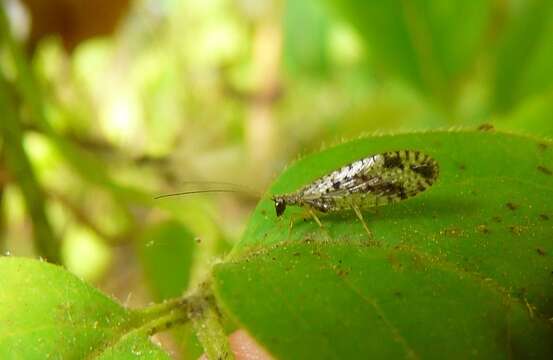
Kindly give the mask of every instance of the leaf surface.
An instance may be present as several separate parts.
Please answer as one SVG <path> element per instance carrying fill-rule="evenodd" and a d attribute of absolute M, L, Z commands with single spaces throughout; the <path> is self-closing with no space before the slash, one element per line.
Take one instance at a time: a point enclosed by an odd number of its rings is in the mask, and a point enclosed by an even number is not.
<path fill-rule="evenodd" d="M 4 257 L 0 261 L 0 340 L 0 359 L 29 359 L 50 358 L 71 359 L 169 359 L 168 354 L 150 342 L 146 334 L 134 330 L 141 325 L 140 315 L 123 307 L 60 267 L 36 260 Z"/>
<path fill-rule="evenodd" d="M 260 202 L 243 237 L 225 261 L 215 268 L 214 279 L 216 296 L 228 314 L 279 358 L 353 358 L 374 356 L 385 358 L 410 357 L 433 358 L 446 352 L 456 359 L 477 355 L 484 358 L 531 357 L 549 358 L 553 356 L 553 323 L 553 248 L 553 144 L 524 137 L 492 132 L 440 132 L 374 137 L 349 142 L 307 157 L 290 166 L 275 182 L 268 193 L 279 194 L 295 190 L 318 177 L 355 160 L 381 152 L 404 149 L 420 150 L 434 157 L 440 165 L 440 178 L 430 189 L 414 198 L 364 213 L 364 217 L 374 236 L 370 240 L 353 211 L 320 216 L 325 228 L 320 229 L 302 209 L 289 207 L 281 218 L 276 218 L 269 195 Z"/>

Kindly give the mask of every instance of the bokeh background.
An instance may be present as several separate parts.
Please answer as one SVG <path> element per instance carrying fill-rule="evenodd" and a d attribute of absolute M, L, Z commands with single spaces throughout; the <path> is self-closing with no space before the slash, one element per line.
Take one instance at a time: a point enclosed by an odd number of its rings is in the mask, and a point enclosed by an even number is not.
<path fill-rule="evenodd" d="M 478 0 L 460 1 L 420 0 L 136 0 L 2 0 L 0 26 L 0 250 L 4 255 L 37 257 L 56 262 L 132 307 L 179 295 L 205 278 L 211 264 L 221 258 L 239 239 L 257 199 L 284 167 L 302 155 L 344 140 L 367 134 L 458 128 L 519 132 L 538 137 L 553 137 L 553 2 L 546 0 Z M 213 181 L 235 184 L 249 191 L 223 195 L 196 195 L 155 201 L 154 196 L 175 191 L 217 188 Z M 197 352 L 186 334 L 158 338 L 179 357 Z"/>

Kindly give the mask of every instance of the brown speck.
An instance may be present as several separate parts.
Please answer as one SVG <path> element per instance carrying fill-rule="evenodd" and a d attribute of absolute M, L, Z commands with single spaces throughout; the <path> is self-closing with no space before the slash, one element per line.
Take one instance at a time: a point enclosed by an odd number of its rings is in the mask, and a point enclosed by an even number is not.
<path fill-rule="evenodd" d="M 553 175 L 553 172 L 545 166 L 539 165 L 536 169 L 546 175 Z"/>
<path fill-rule="evenodd" d="M 459 170 L 462 171 L 466 170 L 466 165 L 464 164 L 459 164 L 458 167 Z"/>
<path fill-rule="evenodd" d="M 478 126 L 477 130 L 482 131 L 494 131 L 495 129 L 493 124 L 489 123 L 485 123 Z"/>
<path fill-rule="evenodd" d="M 392 294 L 395 296 L 399 298 L 402 298 L 403 296 L 403 295 L 400 291 L 396 291 Z"/>
<path fill-rule="evenodd" d="M 544 151 L 548 149 L 549 145 L 544 143 L 538 143 L 538 148 L 540 151 Z"/>
<path fill-rule="evenodd" d="M 481 224 L 477 225 L 477 231 L 483 234 L 489 234 L 490 232 L 490 231 L 486 224 Z"/>
<path fill-rule="evenodd" d="M 457 237 L 463 235 L 463 230 L 458 228 L 449 228 L 442 231 L 441 234 L 445 234 L 446 236 Z"/>
<path fill-rule="evenodd" d="M 337 275 L 340 277 L 344 277 L 348 275 L 349 273 L 350 272 L 342 269 L 340 269 L 339 271 L 338 269 Z"/>
<path fill-rule="evenodd" d="M 492 220 L 497 223 L 500 223 L 502 221 L 501 217 L 497 216 L 493 216 L 495 217 L 492 217 Z"/>
<path fill-rule="evenodd" d="M 300 256 L 300 253 L 299 252 L 295 252 L 294 254 L 293 252 L 293 256 L 297 256 L 295 257 Z"/>
<path fill-rule="evenodd" d="M 514 235 L 518 235 L 517 236 L 522 234 L 524 229 L 521 226 L 517 225 L 512 225 L 508 227 L 509 231 Z"/>
<path fill-rule="evenodd" d="M 275 261 L 276 261 L 276 257 L 272 257 L 272 260 Z"/>
<path fill-rule="evenodd" d="M 544 248 L 536 248 L 536 250 L 538 254 L 538 255 L 543 256 L 547 255 L 546 254 L 546 252 L 542 249 Z"/>
<path fill-rule="evenodd" d="M 519 205 L 511 202 L 508 202 L 506 205 L 507 208 L 514 211 L 515 210 L 519 207 Z"/>
<path fill-rule="evenodd" d="M 546 214 L 539 214 L 539 218 L 544 221 L 546 221 L 550 219 L 548 215 Z"/>
<path fill-rule="evenodd" d="M 267 214 L 266 210 L 263 209 L 259 212 L 264 216 Z"/>

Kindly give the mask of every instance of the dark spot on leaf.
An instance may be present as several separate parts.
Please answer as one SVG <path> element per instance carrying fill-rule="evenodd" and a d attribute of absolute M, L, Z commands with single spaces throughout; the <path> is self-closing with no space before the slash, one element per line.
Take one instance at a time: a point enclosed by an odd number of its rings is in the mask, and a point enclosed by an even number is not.
<path fill-rule="evenodd" d="M 511 202 L 507 202 L 509 203 L 506 203 L 506 207 L 511 210 L 513 211 L 519 208 L 519 205 Z"/>
<path fill-rule="evenodd" d="M 395 296 L 399 298 L 402 298 L 403 296 L 403 295 L 400 291 L 396 291 L 392 294 Z"/>
<path fill-rule="evenodd" d="M 399 156 L 396 156 L 384 155 L 384 167 L 387 168 L 398 168 L 403 169 L 404 165 L 403 165 L 402 161 Z"/>
<path fill-rule="evenodd" d="M 292 256 L 297 256 L 295 257 L 302 255 L 298 252 L 296 252 L 292 254 L 294 255 Z"/>
<path fill-rule="evenodd" d="M 548 149 L 549 145 L 544 143 L 538 143 L 538 148 L 540 151 L 544 151 Z"/>
<path fill-rule="evenodd" d="M 538 255 L 542 256 L 545 256 L 546 254 L 546 252 L 541 248 L 537 248 L 536 250 L 538 254 Z"/>
<path fill-rule="evenodd" d="M 546 175 L 553 175 L 553 172 L 551 170 L 544 166 L 540 165 L 538 167 L 537 165 L 537 170 L 541 172 Z"/>
<path fill-rule="evenodd" d="M 550 219 L 548 215 L 546 214 L 539 214 L 539 218 L 544 221 L 546 221 Z"/>
<path fill-rule="evenodd" d="M 340 269 L 337 271 L 337 275 L 340 277 L 346 277 L 349 273 L 350 272 L 343 269 Z"/>
<path fill-rule="evenodd" d="M 275 261 L 276 261 L 276 257 L 272 257 L 272 260 Z"/>
<path fill-rule="evenodd" d="M 523 227 L 519 225 L 510 225 L 508 228 L 510 232 L 514 235 L 521 235 L 524 231 Z"/>
<path fill-rule="evenodd" d="M 482 131 L 491 131 L 495 130 L 494 125 L 489 123 L 485 123 L 478 126 L 477 130 Z"/>
<path fill-rule="evenodd" d="M 462 171 L 466 170 L 466 165 L 464 164 L 459 164 L 458 167 L 459 170 Z"/>
<path fill-rule="evenodd" d="M 491 232 L 486 224 L 479 224 L 481 225 L 477 225 L 477 231 L 483 234 L 488 234 Z"/>
<path fill-rule="evenodd" d="M 493 218 L 492 216 L 492 220 L 497 223 L 500 223 L 502 220 L 502 218 L 498 216 L 494 216 Z"/>

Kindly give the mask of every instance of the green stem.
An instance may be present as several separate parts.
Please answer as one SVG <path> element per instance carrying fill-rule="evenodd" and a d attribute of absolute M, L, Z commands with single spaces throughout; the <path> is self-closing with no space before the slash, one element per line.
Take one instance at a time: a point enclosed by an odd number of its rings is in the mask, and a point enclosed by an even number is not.
<path fill-rule="evenodd" d="M 163 303 L 149 306 L 143 309 L 137 310 L 142 323 L 135 331 L 142 331 L 152 335 L 160 331 L 167 330 L 175 326 L 191 321 L 197 336 L 203 347 L 206 354 L 209 359 L 224 359 L 233 360 L 234 356 L 230 349 L 226 333 L 221 323 L 221 317 L 211 291 L 208 283 L 202 283 L 196 293 L 187 297 L 168 300 Z"/>
<path fill-rule="evenodd" d="M 17 109 L 14 101 L 11 97 L 11 92 L 3 74 L 0 74 L 0 108 L 3 114 L 0 129 L 4 145 L 7 166 L 17 182 L 22 192 L 28 212 L 33 222 L 34 245 L 37 253 L 51 262 L 60 263 L 60 253 L 59 244 L 55 237 L 47 217 L 45 209 L 45 199 L 35 176 L 29 159 L 23 147 L 23 134 Z M 17 84 L 26 101 L 30 106 L 33 116 L 42 123 L 45 118 L 42 109 L 40 94 L 34 84 L 32 73 L 22 50 L 12 37 L 7 17 L 4 11 L 4 7 L 0 6 L 0 39 L 16 65 L 18 79 Z"/>
<path fill-rule="evenodd" d="M 4 145 L 0 142 L 0 254 L 4 254 L 7 250 L 5 240 L 5 222 L 4 193 L 6 184 L 3 178 L 2 174 L 6 168 L 4 158 Z"/>
<path fill-rule="evenodd" d="M 0 38 L 7 51 L 14 63 L 17 74 L 17 82 L 15 84 L 25 101 L 29 106 L 34 121 L 42 128 L 46 130 L 51 130 L 45 116 L 43 103 L 40 90 L 36 84 L 36 80 L 23 50 L 20 45 L 16 42 L 11 33 L 9 22 L 3 7 L 0 6 Z"/>
<path fill-rule="evenodd" d="M 17 112 L 9 93 L 8 86 L 0 73 L 0 108 L 3 114 L 0 123 L 0 135 L 2 136 L 7 168 L 15 179 L 23 195 L 27 210 L 31 218 L 33 226 L 34 244 L 38 254 L 51 262 L 60 263 L 60 248 L 46 214 L 45 205 L 45 199 L 41 189 L 33 171 L 30 160 L 23 147 L 23 137 Z"/>
<path fill-rule="evenodd" d="M 178 310 L 182 312 L 188 316 L 189 308 L 189 304 L 190 300 L 187 298 L 177 298 L 173 299 L 170 299 L 158 304 L 154 304 L 142 309 L 137 310 L 137 311 L 143 319 L 148 319 L 157 318 L 164 315 Z"/>
<path fill-rule="evenodd" d="M 197 337 L 204 349 L 205 353 L 210 360 L 218 360 L 222 359 L 229 360 L 234 360 L 234 355 L 230 348 L 227 336 L 221 322 L 221 317 L 214 299 L 211 293 L 211 289 L 205 283 L 199 286 L 204 287 L 191 303 L 191 307 L 189 316 L 194 328 Z"/>

